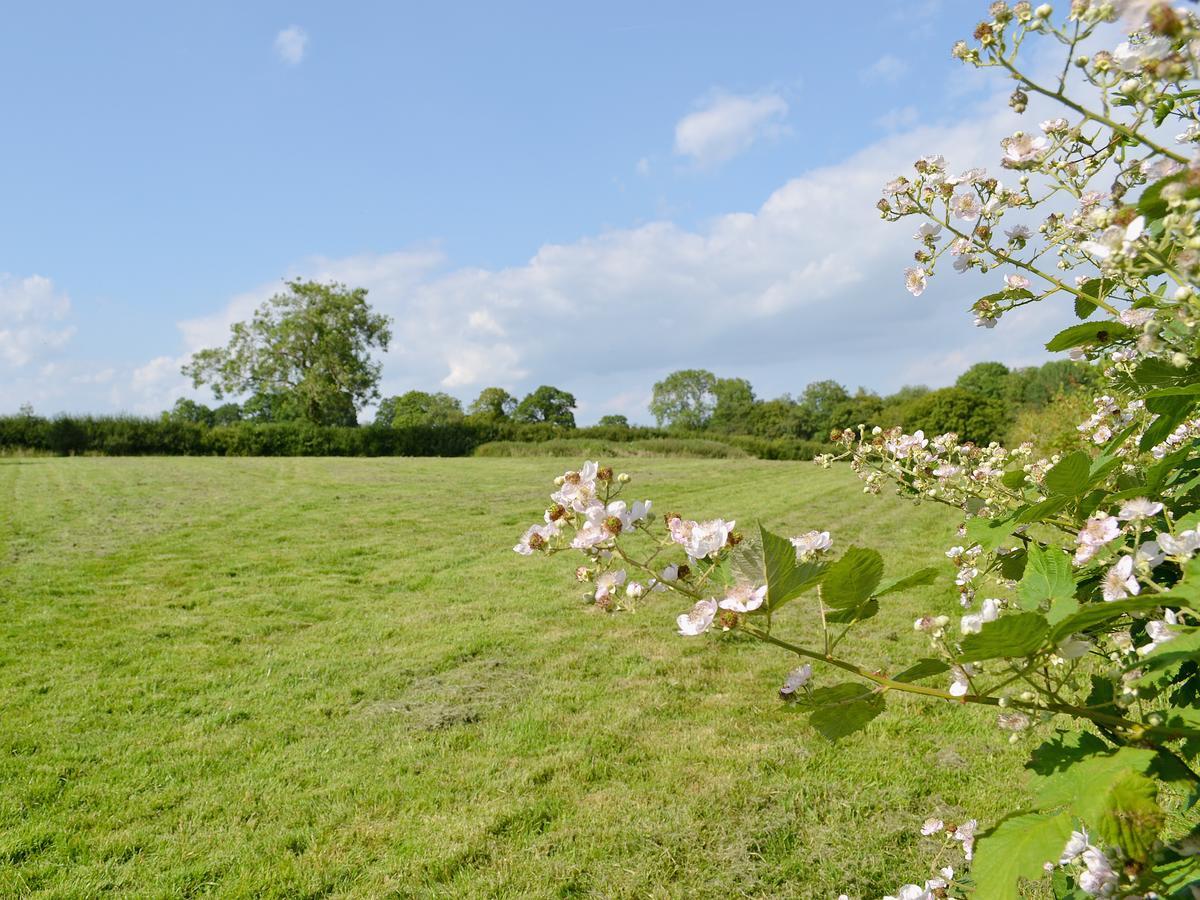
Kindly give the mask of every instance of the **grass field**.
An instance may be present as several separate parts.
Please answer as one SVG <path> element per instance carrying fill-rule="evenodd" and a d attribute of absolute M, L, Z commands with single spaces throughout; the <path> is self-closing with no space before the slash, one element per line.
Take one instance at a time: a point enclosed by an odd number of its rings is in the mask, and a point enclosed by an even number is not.
<path fill-rule="evenodd" d="M 777 685 L 793 664 L 781 651 L 755 644 L 673 635 L 677 603 L 655 599 L 633 615 L 608 616 L 579 604 L 572 557 L 524 560 L 509 550 L 565 464 L 556 459 L 33 459 L 0 459 L 0 896 L 509 897 L 793 897 L 876 896 L 927 874 L 919 823 L 930 813 L 992 820 L 1020 790 L 1022 748 L 1011 748 L 986 712 L 898 700 L 864 732 L 830 746 L 776 700 Z M 937 561 L 953 524 L 939 509 L 863 497 L 851 473 L 799 462 L 628 460 L 639 491 L 665 509 L 762 521 L 787 533 L 819 525 L 833 529 L 837 548 L 865 540 L 882 549 L 893 575 Z M 870 627 L 861 658 L 886 668 L 926 650 L 909 625 L 916 612 L 952 611 L 950 591 L 934 587 L 892 598 Z M 785 615 L 790 634 L 812 633 L 801 601 Z"/>

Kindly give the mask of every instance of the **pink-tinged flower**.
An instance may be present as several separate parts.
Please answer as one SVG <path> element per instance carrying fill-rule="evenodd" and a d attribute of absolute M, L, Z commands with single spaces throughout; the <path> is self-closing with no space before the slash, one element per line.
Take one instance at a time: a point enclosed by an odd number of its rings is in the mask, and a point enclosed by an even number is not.
<path fill-rule="evenodd" d="M 1150 569 L 1154 569 L 1164 561 L 1165 556 L 1156 540 L 1151 540 L 1142 543 L 1139 547 L 1136 553 L 1136 562 L 1143 563 Z"/>
<path fill-rule="evenodd" d="M 1178 624 L 1177 614 L 1171 610 L 1164 610 L 1163 619 L 1159 620 L 1152 620 L 1147 623 L 1145 629 L 1146 636 L 1150 638 L 1150 642 L 1137 649 L 1138 654 L 1144 656 L 1154 651 L 1157 647 L 1174 639 L 1176 635 L 1172 628 Z"/>
<path fill-rule="evenodd" d="M 536 550 L 540 550 L 546 547 L 549 543 L 559 533 L 559 526 L 556 521 L 542 525 L 534 525 L 527 529 L 518 543 L 512 550 L 520 555 L 529 556 Z"/>
<path fill-rule="evenodd" d="M 1049 145 L 1047 138 L 1017 131 L 1013 136 L 1002 139 L 1001 144 L 1004 151 L 1002 164 L 1007 167 L 1019 167 L 1038 160 L 1046 151 Z"/>
<path fill-rule="evenodd" d="M 1102 583 L 1103 600 L 1110 602 L 1122 599 L 1131 595 L 1137 595 L 1140 591 L 1139 585 L 1133 574 L 1134 559 L 1129 556 L 1122 556 L 1107 572 Z"/>
<path fill-rule="evenodd" d="M 1031 283 L 1028 278 L 1018 274 L 1010 274 L 1005 277 L 1005 283 L 1007 288 L 1011 290 L 1018 290 L 1027 289 Z"/>
<path fill-rule="evenodd" d="M 718 609 L 718 603 L 712 599 L 705 599 L 697 602 L 689 612 L 677 616 L 677 623 L 679 634 L 686 636 L 695 636 L 701 634 L 709 628 Z"/>
<path fill-rule="evenodd" d="M 918 450 L 922 450 L 927 447 L 929 442 L 924 436 L 923 430 L 917 430 L 911 435 L 903 434 L 893 440 L 885 441 L 885 448 L 901 459 L 908 457 Z"/>
<path fill-rule="evenodd" d="M 645 586 L 636 581 L 632 581 L 627 584 L 625 591 L 626 595 L 632 599 L 637 599 L 643 596 L 646 590 Z"/>
<path fill-rule="evenodd" d="M 1056 134 L 1066 132 L 1069 127 L 1068 121 L 1064 118 L 1056 118 L 1042 121 L 1039 126 L 1044 133 L 1048 134 Z"/>
<path fill-rule="evenodd" d="M 966 669 L 962 666 L 955 665 L 951 667 L 952 683 L 948 691 L 952 696 L 959 697 L 966 695 L 970 689 L 970 684 Z"/>
<path fill-rule="evenodd" d="M 943 463 L 933 470 L 934 476 L 942 480 L 951 478 L 959 474 L 961 470 L 959 466 L 947 463 Z"/>
<path fill-rule="evenodd" d="M 969 862 L 973 857 L 973 851 L 975 840 L 975 833 L 978 825 L 977 820 L 971 819 L 964 823 L 958 825 L 952 835 L 954 839 L 959 841 L 963 844 L 964 856 Z"/>
<path fill-rule="evenodd" d="M 767 594 L 767 585 L 757 586 L 743 584 L 734 586 L 728 589 L 725 597 L 718 604 L 720 608 L 742 613 L 747 613 L 759 608 L 762 604 Z"/>
<path fill-rule="evenodd" d="M 562 482 L 559 490 L 552 494 L 551 498 L 554 502 L 583 513 L 588 505 L 595 500 L 596 492 L 595 483 L 599 467 L 596 461 L 586 461 L 579 471 L 568 471 L 562 477 Z"/>
<path fill-rule="evenodd" d="M 1078 545 L 1075 557 L 1075 564 L 1082 565 L 1091 559 L 1103 546 L 1116 538 L 1120 531 L 1117 519 L 1106 514 L 1090 518 L 1078 535 Z"/>
<path fill-rule="evenodd" d="M 790 541 L 796 549 L 797 558 L 802 559 L 830 549 L 832 545 L 832 540 L 829 532 L 812 530 L 796 537 L 792 537 Z"/>
<path fill-rule="evenodd" d="M 1118 316 L 1119 320 L 1128 327 L 1136 329 L 1142 327 L 1155 316 L 1155 310 L 1151 308 L 1130 308 L 1121 311 Z"/>
<path fill-rule="evenodd" d="M 973 193 L 969 192 L 955 195 L 950 202 L 950 208 L 956 218 L 967 221 L 973 220 L 979 217 L 981 209 L 978 197 Z"/>
<path fill-rule="evenodd" d="M 595 583 L 596 587 L 594 595 L 595 600 L 599 601 L 611 596 L 617 588 L 625 583 L 628 573 L 623 569 L 603 573 L 597 577 Z"/>
<path fill-rule="evenodd" d="M 1087 870 L 1079 874 L 1078 883 L 1081 890 L 1090 895 L 1106 897 L 1113 895 L 1119 883 L 1119 877 L 1102 851 L 1094 846 L 1088 846 L 1080 856 Z"/>
<path fill-rule="evenodd" d="M 1077 831 L 1073 831 L 1060 857 L 1059 864 L 1065 866 L 1075 861 L 1090 845 L 1090 838 L 1086 829 Z"/>
<path fill-rule="evenodd" d="M 1190 559 L 1200 547 L 1200 530 L 1185 530 L 1174 536 L 1166 532 L 1156 534 L 1156 541 L 1160 549 L 1166 556 L 1184 559 Z"/>
<path fill-rule="evenodd" d="M 1026 225 L 1016 225 L 1011 228 L 1007 229 L 1005 233 L 1009 241 L 1028 241 L 1032 236 L 1032 232 Z"/>
<path fill-rule="evenodd" d="M 705 558 L 716 554 L 725 546 L 736 522 L 717 519 L 702 523 L 675 518 L 668 524 L 672 540 L 683 547 L 689 557 L 694 560 Z"/>
<path fill-rule="evenodd" d="M 1163 504 L 1143 497 L 1131 499 L 1125 502 L 1118 513 L 1118 518 L 1124 521 L 1145 519 L 1158 514 L 1163 508 Z"/>
<path fill-rule="evenodd" d="M 927 287 L 927 273 L 923 268 L 917 267 L 911 267 L 905 270 L 905 286 L 909 293 L 916 297 L 921 295 Z"/>
<path fill-rule="evenodd" d="M 670 564 L 663 569 L 659 574 L 659 580 L 669 583 L 674 582 L 678 579 L 678 565 Z"/>
<path fill-rule="evenodd" d="M 943 820 L 932 817 L 925 820 L 920 833 L 925 836 L 929 836 L 944 830 L 944 824 Z"/>

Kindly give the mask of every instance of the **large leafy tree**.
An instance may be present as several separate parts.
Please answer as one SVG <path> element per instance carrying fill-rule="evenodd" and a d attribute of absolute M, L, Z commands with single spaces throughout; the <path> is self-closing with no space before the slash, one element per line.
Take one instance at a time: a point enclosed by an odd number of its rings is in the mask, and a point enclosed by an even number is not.
<path fill-rule="evenodd" d="M 207 383 L 219 400 L 226 394 L 250 396 L 245 405 L 248 417 L 260 419 L 303 419 L 316 424 L 354 425 L 361 406 L 377 398 L 381 365 L 370 356 L 374 350 L 386 350 L 391 338 L 389 317 L 371 311 L 364 288 L 351 289 L 342 284 L 295 280 L 285 282 L 287 290 L 270 298 L 255 313 L 251 321 L 233 324 L 231 339 L 225 347 L 205 349 L 195 354 L 182 370 L 197 387 Z"/>
<path fill-rule="evenodd" d="M 999 362 L 988 361 L 974 364 L 958 377 L 954 386 L 994 400 L 1004 400 L 1010 392 L 1011 372 L 1007 366 Z"/>
<path fill-rule="evenodd" d="M 708 423 L 718 402 L 715 390 L 718 380 L 712 372 L 698 368 L 673 372 L 654 385 L 649 410 L 659 425 L 692 430 L 703 429 Z"/>
<path fill-rule="evenodd" d="M 461 404 L 457 398 L 442 392 L 434 393 L 413 390 L 401 395 L 387 398 L 382 401 L 375 419 L 375 424 L 387 427 L 402 427 L 426 425 L 445 425 L 461 420 L 464 416 Z"/>
<path fill-rule="evenodd" d="M 479 395 L 469 406 L 467 411 L 469 415 L 496 421 L 505 421 L 511 419 L 518 405 L 518 399 L 501 387 L 488 387 L 483 389 Z"/>
<path fill-rule="evenodd" d="M 749 381 L 743 378 L 718 378 L 714 385 L 713 392 L 716 402 L 709 424 L 710 429 L 727 433 L 748 433 L 750 429 L 756 401 L 752 387 Z"/>
<path fill-rule="evenodd" d="M 516 421 L 530 423 L 547 423 L 569 428 L 575 428 L 575 421 L 573 411 L 576 405 L 575 397 L 570 393 L 551 386 L 542 385 L 525 397 L 516 408 L 512 418 Z"/>

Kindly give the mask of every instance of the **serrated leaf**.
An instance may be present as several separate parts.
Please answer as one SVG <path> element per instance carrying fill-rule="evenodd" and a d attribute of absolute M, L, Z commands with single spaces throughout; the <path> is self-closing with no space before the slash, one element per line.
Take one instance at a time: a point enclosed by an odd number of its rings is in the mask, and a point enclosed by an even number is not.
<path fill-rule="evenodd" d="M 1015 516 L 1014 525 L 1027 524 L 1047 518 L 1068 507 L 1072 503 L 1072 498 L 1068 496 L 1055 496 L 1027 507 Z"/>
<path fill-rule="evenodd" d="M 923 658 L 892 677 L 893 681 L 909 683 L 926 678 L 943 674 L 949 670 L 950 666 L 941 660 L 930 658 Z"/>
<path fill-rule="evenodd" d="M 877 599 L 873 598 L 859 606 L 836 610 L 826 611 L 826 622 L 836 624 L 853 624 L 871 618 L 879 612 L 879 604 Z"/>
<path fill-rule="evenodd" d="M 1066 617 L 1055 625 L 1050 636 L 1052 642 L 1057 643 L 1070 634 L 1084 631 L 1095 626 L 1115 619 L 1126 614 L 1151 610 L 1165 602 L 1165 594 L 1155 597 L 1136 597 L 1110 602 L 1104 602 L 1088 604 L 1078 612 Z"/>
<path fill-rule="evenodd" d="M 1075 732 L 1061 731 L 1054 737 L 1044 742 L 1032 751 L 1026 767 L 1042 777 L 1048 777 L 1094 755 L 1108 753 L 1110 748 L 1099 738 L 1087 732 Z"/>
<path fill-rule="evenodd" d="M 1073 497 L 1082 494 L 1089 486 L 1092 462 L 1089 455 L 1082 451 L 1077 451 L 1064 457 L 1047 472 L 1043 480 L 1048 492 L 1053 495 Z"/>
<path fill-rule="evenodd" d="M 768 593 L 764 611 L 773 611 L 818 584 L 826 568 L 825 564 L 813 561 L 797 562 L 795 548 L 788 539 L 772 533 L 759 525 L 759 535 L 745 538 L 734 550 L 730 557 L 731 572 L 743 583 L 768 586 Z"/>
<path fill-rule="evenodd" d="M 1071 571 L 1070 558 L 1066 552 L 1058 548 L 1043 549 L 1032 542 L 1027 549 L 1028 557 L 1023 576 L 1018 588 L 1019 602 L 1023 609 L 1038 610 L 1044 604 L 1063 599 L 1073 599 L 1076 583 Z"/>
<path fill-rule="evenodd" d="M 1161 881 L 1164 888 L 1170 892 L 1170 898 L 1192 898 L 1190 887 L 1200 881 L 1200 855 L 1181 857 L 1159 865 L 1153 869 L 1154 876 Z"/>
<path fill-rule="evenodd" d="M 966 533 L 969 540 L 980 545 L 984 550 L 994 551 L 1011 535 L 1013 524 L 1012 518 L 993 519 L 975 517 L 966 522 Z"/>
<path fill-rule="evenodd" d="M 831 700 L 820 705 L 809 717 L 809 722 L 823 737 L 832 742 L 861 729 L 884 711 L 885 703 L 882 695 L 865 688 L 860 684 L 847 683 L 833 686 L 842 699 Z"/>
<path fill-rule="evenodd" d="M 1013 581 L 1019 581 L 1023 576 L 1028 558 L 1027 551 L 1022 547 L 1000 556 L 1000 573 L 1003 578 Z"/>
<path fill-rule="evenodd" d="M 1186 385 L 1167 387 L 1155 389 L 1148 392 L 1144 395 L 1147 398 L 1174 397 L 1181 396 L 1192 396 L 1200 394 L 1200 384 Z"/>
<path fill-rule="evenodd" d="M 1106 842 L 1120 847 L 1127 856 L 1142 861 L 1146 859 L 1157 838 L 1165 817 L 1157 801 L 1158 788 L 1151 779 L 1137 772 L 1126 772 L 1113 782 L 1105 793 L 1094 791 L 1087 795 L 1097 801 L 1076 803 L 1081 816 L 1087 821 L 1095 823 L 1095 830 Z"/>
<path fill-rule="evenodd" d="M 976 883 L 975 900 L 1018 900 L 1021 896 L 1021 879 L 1036 881 L 1044 876 L 1044 863 L 1058 859 L 1073 830 L 1073 821 L 1067 812 L 1052 814 L 1033 812 L 1012 814 L 978 838 L 971 871 Z"/>
<path fill-rule="evenodd" d="M 1190 629 L 1177 629 L 1173 638 L 1169 641 L 1156 647 L 1153 651 L 1142 658 L 1139 665 L 1149 671 L 1156 671 L 1189 660 L 1200 662 L 1200 627 Z"/>
<path fill-rule="evenodd" d="M 1147 408 L 1159 415 L 1145 431 L 1139 443 L 1139 449 L 1148 450 L 1163 442 L 1189 415 L 1197 399 L 1191 396 L 1156 397 L 1147 402 Z"/>
<path fill-rule="evenodd" d="M 1013 490 L 1020 488 L 1025 484 L 1028 476 L 1023 470 L 1015 469 L 1004 473 L 1001 479 L 1001 483 L 1006 487 Z"/>
<path fill-rule="evenodd" d="M 890 594 L 906 590 L 915 587 L 929 585 L 935 582 L 940 575 L 938 567 L 926 567 L 908 576 L 890 582 L 876 590 L 874 596 L 878 598 Z"/>
<path fill-rule="evenodd" d="M 997 658 L 1013 658 L 1029 656 L 1042 647 L 1050 627 L 1044 617 L 1033 611 L 1003 616 L 991 622 L 984 623 L 980 632 L 967 635 L 962 642 L 962 652 L 959 658 L 961 662 L 973 662 Z"/>
<path fill-rule="evenodd" d="M 822 602 L 834 609 L 859 606 L 872 596 L 881 579 L 883 571 L 883 559 L 877 551 L 852 546 L 841 558 L 829 566 L 821 583 L 820 591 Z"/>
<path fill-rule="evenodd" d="M 1153 750 L 1123 747 L 1115 751 L 1092 754 L 1051 775 L 1035 779 L 1035 801 L 1038 807 L 1046 810 L 1067 807 L 1074 809 L 1085 819 L 1093 818 L 1086 813 L 1094 813 L 1105 791 L 1120 778 L 1130 772 L 1145 773 L 1154 762 L 1156 754 Z"/>
<path fill-rule="evenodd" d="M 1103 322 L 1086 322 L 1071 326 L 1056 334 L 1045 346 L 1048 351 L 1056 352 L 1087 344 L 1105 344 L 1129 334 L 1130 330 L 1127 326 L 1116 322 L 1103 321 Z"/>

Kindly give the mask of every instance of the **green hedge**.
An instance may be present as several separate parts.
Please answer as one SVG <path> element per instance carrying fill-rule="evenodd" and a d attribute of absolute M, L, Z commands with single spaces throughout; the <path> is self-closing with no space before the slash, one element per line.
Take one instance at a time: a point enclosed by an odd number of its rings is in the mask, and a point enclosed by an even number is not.
<path fill-rule="evenodd" d="M 0 451 L 52 453 L 62 455 L 329 456 L 467 456 L 481 449 L 480 455 L 570 455 L 591 447 L 624 455 L 653 455 L 719 458 L 749 455 L 766 459 L 806 460 L 827 449 L 823 444 L 791 438 L 778 439 L 672 432 L 655 428 L 610 426 L 569 429 L 542 424 L 523 424 L 472 419 L 440 426 L 380 427 L 317 426 L 302 422 L 266 423 L 243 422 L 211 427 L 197 423 L 127 416 L 62 416 L 51 419 L 29 416 L 0 417 Z M 513 447 L 483 448 L 496 443 Z M 553 441 L 545 449 L 535 446 Z"/>

